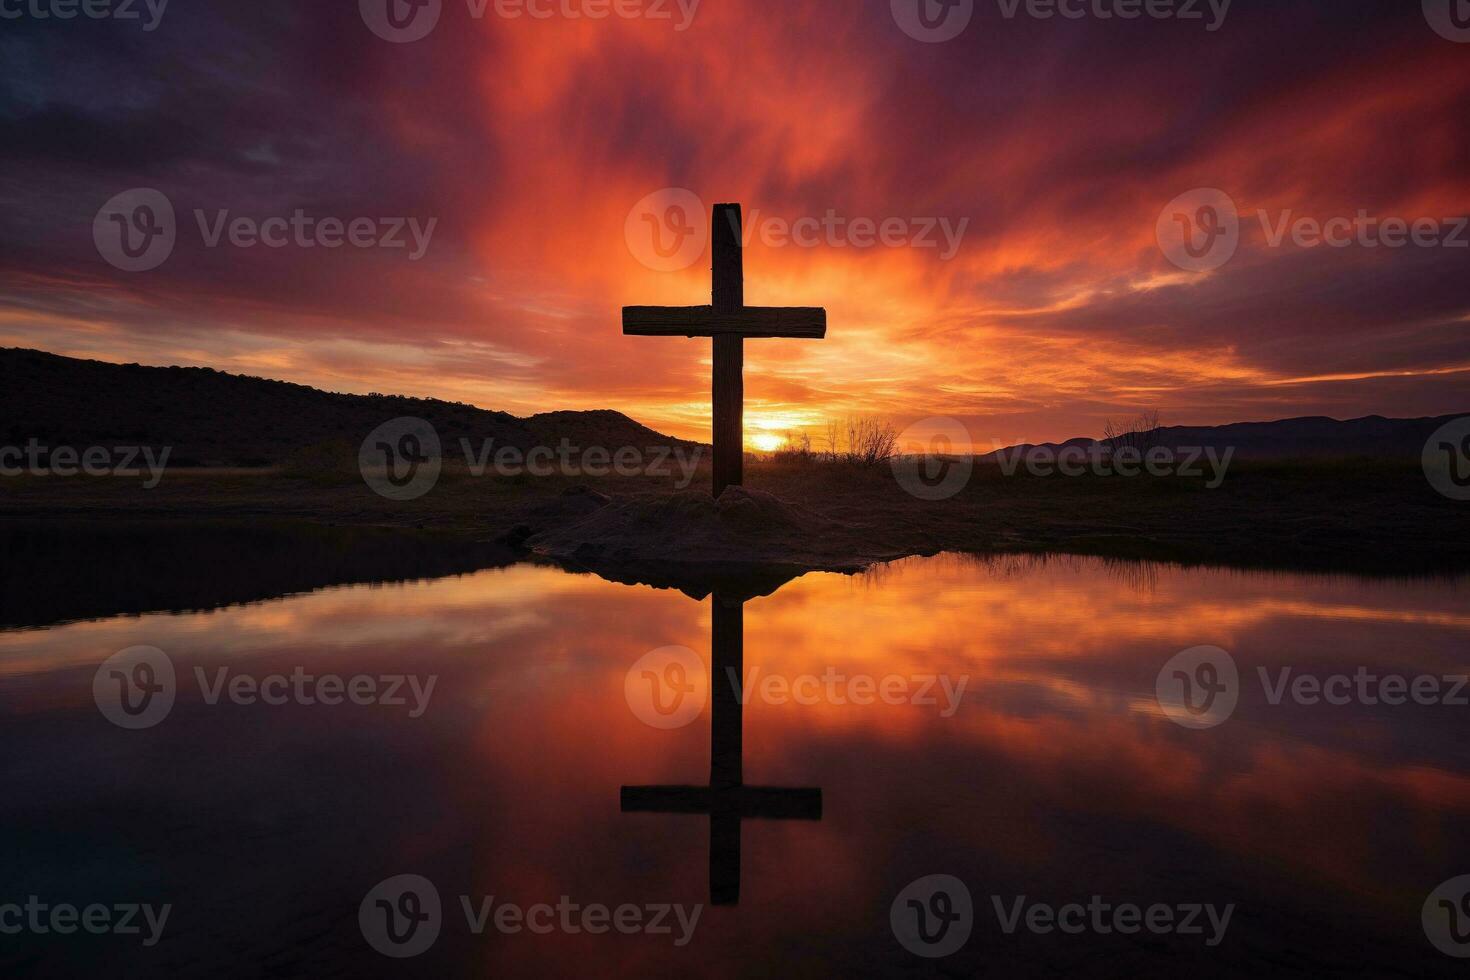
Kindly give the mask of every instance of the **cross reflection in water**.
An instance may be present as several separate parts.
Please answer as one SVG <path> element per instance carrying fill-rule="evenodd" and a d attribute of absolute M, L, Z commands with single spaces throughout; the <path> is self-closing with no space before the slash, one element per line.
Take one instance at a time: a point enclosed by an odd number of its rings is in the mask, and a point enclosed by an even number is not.
<path fill-rule="evenodd" d="M 708 786 L 625 786 L 621 788 L 621 811 L 627 813 L 709 814 L 710 822 L 709 865 L 710 902 L 715 905 L 737 905 L 740 891 L 741 829 L 743 819 L 780 819 L 821 820 L 823 799 L 819 788 L 752 787 L 743 784 L 743 721 L 739 685 L 743 685 L 743 599 L 722 598 L 717 592 L 712 598 L 711 687 L 712 712 L 710 777 Z"/>

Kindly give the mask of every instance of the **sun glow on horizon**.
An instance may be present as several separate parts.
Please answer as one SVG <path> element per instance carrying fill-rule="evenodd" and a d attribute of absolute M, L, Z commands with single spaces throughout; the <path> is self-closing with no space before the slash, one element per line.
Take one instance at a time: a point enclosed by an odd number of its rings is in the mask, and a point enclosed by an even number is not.
<path fill-rule="evenodd" d="M 763 452 L 773 452 L 778 450 L 786 444 L 785 438 L 771 433 L 762 433 L 750 437 L 749 442 L 756 449 Z"/>

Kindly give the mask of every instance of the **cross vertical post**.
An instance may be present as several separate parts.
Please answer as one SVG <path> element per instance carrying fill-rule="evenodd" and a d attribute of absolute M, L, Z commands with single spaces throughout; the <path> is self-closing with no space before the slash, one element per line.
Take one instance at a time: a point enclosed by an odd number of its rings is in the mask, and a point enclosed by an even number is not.
<path fill-rule="evenodd" d="M 712 599 L 712 647 L 711 722 L 709 887 L 712 905 L 738 904 L 740 890 L 741 830 L 742 819 L 739 790 L 743 785 L 743 710 L 739 699 L 743 682 L 743 603 L 725 601 L 717 594 Z"/>
<path fill-rule="evenodd" d="M 712 495 L 718 498 L 727 487 L 741 485 L 743 478 L 743 363 L 744 339 L 741 335 L 720 333 L 713 336 L 712 404 L 713 410 L 713 446 Z M 742 240 L 742 208 L 737 204 L 715 204 L 712 215 L 712 305 L 715 313 L 737 313 L 744 308 Z"/>
<path fill-rule="evenodd" d="M 740 698 L 743 690 L 743 598 L 715 594 L 712 600 L 711 643 L 711 746 L 709 782 L 704 786 L 661 785 L 620 787 L 620 807 L 623 813 L 702 814 L 709 817 L 709 894 L 713 905 L 736 905 L 740 897 L 741 827 L 744 819 L 817 820 L 822 818 L 822 791 L 818 788 L 750 787 L 743 783 L 743 710 Z"/>

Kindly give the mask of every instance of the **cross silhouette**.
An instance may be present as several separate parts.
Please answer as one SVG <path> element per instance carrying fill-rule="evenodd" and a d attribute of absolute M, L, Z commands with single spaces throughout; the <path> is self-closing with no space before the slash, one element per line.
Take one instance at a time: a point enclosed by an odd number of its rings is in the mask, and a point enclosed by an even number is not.
<path fill-rule="evenodd" d="M 826 310 L 821 308 L 789 307 L 750 307 L 744 306 L 741 204 L 717 204 L 713 208 L 711 238 L 712 266 L 712 305 L 691 307 L 628 306 L 623 309 L 624 335 L 713 337 L 712 395 L 714 452 L 712 494 L 718 498 L 726 487 L 743 483 L 743 344 L 745 338 L 791 338 L 824 339 L 826 332 Z"/>
<path fill-rule="evenodd" d="M 710 777 L 708 786 L 623 786 L 620 793 L 621 812 L 708 814 L 710 819 L 709 868 L 710 901 L 715 905 L 737 905 L 740 891 L 741 825 L 743 819 L 782 819 L 821 820 L 822 798 L 821 789 L 807 788 L 751 787 L 743 785 L 743 721 L 737 681 L 743 685 L 743 602 L 722 602 L 719 594 L 712 599 L 712 713 Z"/>

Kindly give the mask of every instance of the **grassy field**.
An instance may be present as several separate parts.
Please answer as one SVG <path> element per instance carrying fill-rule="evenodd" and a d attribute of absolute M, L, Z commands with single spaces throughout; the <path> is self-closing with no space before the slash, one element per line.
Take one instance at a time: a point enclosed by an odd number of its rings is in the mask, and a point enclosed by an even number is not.
<path fill-rule="evenodd" d="M 838 537 L 865 553 L 927 554 L 939 551 L 1052 552 L 1249 567 L 1393 574 L 1439 573 L 1470 570 L 1470 506 L 1439 496 L 1412 463 L 1338 462 L 1235 464 L 1218 488 L 1209 489 L 1204 478 L 1006 475 L 993 465 L 978 465 L 965 489 L 949 500 L 928 503 L 905 493 L 888 468 L 766 462 L 747 465 L 746 485 L 781 497 L 835 523 Z M 675 493 L 674 477 L 479 477 L 449 465 L 429 494 L 408 503 L 387 500 L 372 491 L 353 467 L 338 467 L 218 471 L 170 469 L 156 488 L 144 489 L 140 478 L 19 476 L 0 479 L 0 519 L 56 519 L 124 521 L 232 519 L 311 522 L 315 524 L 429 529 L 476 541 L 499 541 L 518 525 L 537 531 L 558 518 L 556 503 L 573 486 L 587 486 L 609 496 L 654 498 Z M 708 471 L 701 469 L 689 489 L 708 491 Z M 832 526 L 821 531 L 831 544 Z"/>

